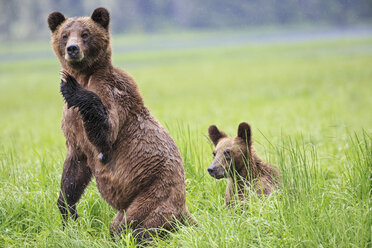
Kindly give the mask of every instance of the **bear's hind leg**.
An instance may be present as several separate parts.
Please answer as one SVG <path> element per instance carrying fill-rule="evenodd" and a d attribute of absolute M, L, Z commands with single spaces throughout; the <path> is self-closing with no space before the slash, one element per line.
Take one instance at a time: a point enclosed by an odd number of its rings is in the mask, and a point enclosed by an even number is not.
<path fill-rule="evenodd" d="M 120 235 L 121 231 L 121 226 L 123 225 L 125 216 L 124 215 L 123 211 L 118 211 L 116 215 L 111 223 L 109 227 L 111 236 L 113 239 L 115 235 Z"/>
<path fill-rule="evenodd" d="M 114 219 L 110 225 L 110 232 L 114 240 L 114 236 L 120 236 L 124 232 L 128 231 L 129 228 L 133 231 L 132 236 L 136 239 L 138 243 L 140 243 L 145 240 L 151 240 L 151 230 L 144 229 L 144 224 L 147 220 L 148 216 L 153 212 L 153 208 L 157 204 L 152 200 L 148 198 L 146 194 L 136 198 L 125 211 L 119 211 Z"/>
<path fill-rule="evenodd" d="M 153 240 L 153 238 L 158 237 L 162 238 L 166 237 L 169 231 L 176 231 L 177 227 L 175 219 L 176 219 L 175 215 L 170 213 L 163 213 L 161 214 L 154 211 L 148 215 L 146 219 L 141 224 L 141 226 L 134 229 L 133 234 L 138 243 L 148 242 Z"/>
<path fill-rule="evenodd" d="M 70 212 L 72 219 L 76 220 L 78 216 L 76 210 L 76 204 L 80 198 L 91 179 L 92 175 L 91 171 L 87 164 L 86 156 L 84 155 L 69 154 L 66 159 L 64 165 L 62 177 L 61 182 L 61 189 L 57 204 L 62 216 L 63 220 L 63 228 L 68 218 L 68 211 Z"/>
<path fill-rule="evenodd" d="M 131 214 L 133 212 L 129 210 L 125 213 L 122 211 L 118 211 L 117 215 L 114 218 L 111 224 L 110 225 L 110 233 L 113 239 L 116 236 L 120 236 L 123 231 L 124 233 L 127 229 L 131 229 L 135 232 L 136 229 L 140 228 L 141 225 L 143 221 L 144 217 L 139 215 L 135 215 Z"/>

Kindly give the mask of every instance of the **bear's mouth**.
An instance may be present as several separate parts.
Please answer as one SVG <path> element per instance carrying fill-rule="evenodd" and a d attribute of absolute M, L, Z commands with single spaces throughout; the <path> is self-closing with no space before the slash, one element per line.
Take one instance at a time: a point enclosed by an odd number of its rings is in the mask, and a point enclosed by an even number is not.
<path fill-rule="evenodd" d="M 226 178 L 225 175 L 222 175 L 219 174 L 215 175 L 210 175 L 216 179 L 219 179 Z"/>
<path fill-rule="evenodd" d="M 72 63 L 80 62 L 84 59 L 84 55 L 80 52 L 79 53 L 72 55 L 71 55 L 67 53 L 65 55 L 65 60 Z"/>

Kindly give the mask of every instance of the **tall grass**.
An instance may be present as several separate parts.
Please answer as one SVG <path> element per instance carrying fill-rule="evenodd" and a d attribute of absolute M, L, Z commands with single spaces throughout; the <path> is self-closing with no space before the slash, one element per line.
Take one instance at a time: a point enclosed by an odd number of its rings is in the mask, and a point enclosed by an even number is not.
<path fill-rule="evenodd" d="M 197 228 L 184 226 L 164 239 L 156 239 L 150 246 L 159 247 L 372 247 L 372 223 L 372 137 L 372 118 L 370 114 L 372 83 L 370 38 L 356 38 L 284 44 L 243 45 L 230 47 L 196 48 L 158 52 L 152 51 L 126 54 L 114 53 L 115 64 L 127 69 L 137 80 L 146 104 L 175 139 L 185 163 L 187 199 L 188 208 L 199 224 Z M 79 218 L 76 222 L 70 221 L 63 231 L 60 215 L 56 204 L 65 152 L 64 140 L 60 127 L 62 99 L 58 92 L 58 65 L 55 59 L 43 58 L 36 60 L 0 61 L 0 247 L 135 247 L 136 243 L 130 233 L 124 233 L 119 241 L 113 242 L 107 229 L 116 212 L 101 198 L 93 179 L 78 205 Z M 236 135 L 237 125 L 242 121 L 248 121 L 252 127 L 254 144 L 262 159 L 278 166 L 282 176 L 282 187 L 270 196 L 260 198 L 253 194 L 245 201 L 228 210 L 224 201 L 226 180 L 216 180 L 208 175 L 206 169 L 212 160 L 212 145 L 206 137 L 208 125 L 215 124 L 232 136 Z M 50 49 L 47 43 L 44 48 L 38 44 L 38 49 Z"/>
<path fill-rule="evenodd" d="M 319 246 L 328 247 L 367 247 L 371 245 L 371 171 L 371 164 L 372 138 L 364 133 L 360 136 L 356 135 L 349 139 L 350 149 L 346 150 L 344 155 L 346 159 L 341 163 L 345 168 L 344 174 L 337 178 L 330 177 L 321 162 L 314 146 L 309 144 L 294 142 L 290 138 L 287 143 L 277 149 L 280 167 L 283 175 L 282 199 L 279 203 L 279 214 L 286 224 L 286 228 L 290 228 L 293 239 L 298 241 L 302 245 L 309 247 Z M 350 154 L 357 157 L 351 159 Z"/>

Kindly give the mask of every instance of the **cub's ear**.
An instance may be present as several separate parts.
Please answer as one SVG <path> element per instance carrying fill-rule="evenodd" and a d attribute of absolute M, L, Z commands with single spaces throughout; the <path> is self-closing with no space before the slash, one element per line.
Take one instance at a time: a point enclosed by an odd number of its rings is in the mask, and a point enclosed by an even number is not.
<path fill-rule="evenodd" d="M 222 138 L 227 137 L 227 135 L 223 132 L 218 129 L 215 125 L 211 125 L 208 130 L 209 136 L 212 141 L 216 147 L 216 144 L 217 146 L 219 140 Z"/>
<path fill-rule="evenodd" d="M 243 122 L 239 124 L 237 136 L 241 138 L 250 146 L 252 145 L 251 130 L 251 128 L 249 124 L 245 122 Z"/>
<path fill-rule="evenodd" d="M 48 17 L 48 25 L 51 31 L 54 32 L 60 24 L 62 24 L 66 19 L 64 15 L 62 13 L 58 12 L 52 12 Z"/>
<path fill-rule="evenodd" d="M 102 26 L 104 28 L 107 30 L 108 30 L 108 28 L 110 20 L 110 15 L 107 9 L 106 9 L 102 7 L 95 9 L 91 16 L 91 19 Z"/>

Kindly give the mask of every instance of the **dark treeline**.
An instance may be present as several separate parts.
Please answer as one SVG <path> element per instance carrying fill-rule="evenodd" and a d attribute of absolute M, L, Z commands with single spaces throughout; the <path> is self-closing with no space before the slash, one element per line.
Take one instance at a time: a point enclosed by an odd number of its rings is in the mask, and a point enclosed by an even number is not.
<path fill-rule="evenodd" d="M 103 0 L 0 0 L 0 39 L 19 39 L 44 37 L 48 35 L 46 19 L 50 12 L 56 10 L 61 12 L 68 16 L 74 16 L 89 15 L 96 7 L 103 6 L 109 9 L 112 17 L 111 28 L 113 32 L 153 32 L 171 29 L 224 28 L 233 27 L 237 28 L 261 25 L 280 25 L 297 24 L 332 25 L 343 26 L 363 22 L 370 22 L 372 18 L 372 0 L 233 0 L 229 1 L 225 0 Z"/>

